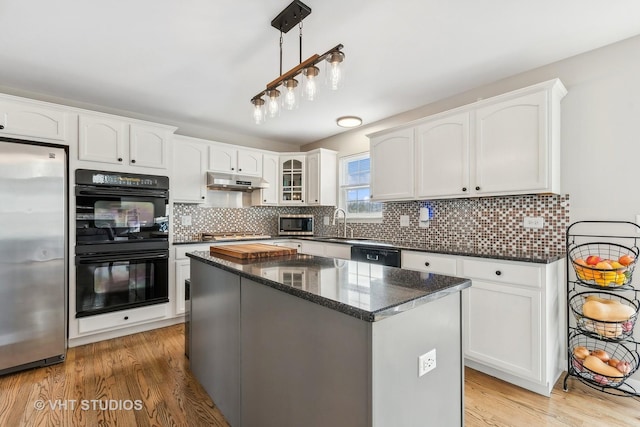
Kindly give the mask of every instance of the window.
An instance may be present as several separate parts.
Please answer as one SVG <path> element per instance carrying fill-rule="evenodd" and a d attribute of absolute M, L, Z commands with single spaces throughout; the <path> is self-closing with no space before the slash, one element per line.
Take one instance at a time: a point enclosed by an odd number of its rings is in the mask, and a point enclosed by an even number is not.
<path fill-rule="evenodd" d="M 382 203 L 370 201 L 370 163 L 369 152 L 356 155 L 344 157 L 340 159 L 340 204 L 345 210 L 350 219 L 356 218 L 361 219 L 381 219 L 382 215 Z"/>

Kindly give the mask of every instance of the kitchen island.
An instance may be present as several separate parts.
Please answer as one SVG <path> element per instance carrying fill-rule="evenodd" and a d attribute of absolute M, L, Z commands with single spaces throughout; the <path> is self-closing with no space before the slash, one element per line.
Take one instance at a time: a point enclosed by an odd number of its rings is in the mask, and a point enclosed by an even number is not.
<path fill-rule="evenodd" d="M 193 373 L 233 426 L 388 426 L 463 425 L 463 364 L 461 344 L 461 290 L 472 285 L 467 279 L 411 271 L 365 263 L 295 254 L 290 256 L 245 261 L 201 252 L 190 253 L 191 263 L 191 337 L 190 362 Z M 423 363 L 419 364 L 419 357 L 428 353 Z M 429 371 L 419 377 L 421 368 Z"/>

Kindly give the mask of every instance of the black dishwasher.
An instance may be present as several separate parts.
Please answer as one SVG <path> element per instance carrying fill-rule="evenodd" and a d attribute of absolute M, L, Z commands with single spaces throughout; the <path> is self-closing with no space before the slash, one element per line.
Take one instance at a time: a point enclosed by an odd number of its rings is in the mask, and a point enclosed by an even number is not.
<path fill-rule="evenodd" d="M 351 249 L 351 261 L 359 261 L 382 265 L 386 266 L 399 267 L 401 266 L 401 258 L 399 249 L 395 249 L 375 247 L 370 246 L 354 245 Z"/>

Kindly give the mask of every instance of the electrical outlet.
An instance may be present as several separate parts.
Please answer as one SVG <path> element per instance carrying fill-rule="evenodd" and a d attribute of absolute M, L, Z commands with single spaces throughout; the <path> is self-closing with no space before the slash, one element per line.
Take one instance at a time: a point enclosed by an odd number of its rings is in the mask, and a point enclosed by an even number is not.
<path fill-rule="evenodd" d="M 189 215 L 184 215 L 180 217 L 182 227 L 183 226 L 191 226 L 192 224 L 192 217 Z"/>
<path fill-rule="evenodd" d="M 542 217 L 524 217 L 523 223 L 523 227 L 526 228 L 533 228 L 540 229 L 544 227 L 544 218 Z"/>
<path fill-rule="evenodd" d="M 324 216 L 323 219 L 323 224 L 326 225 L 330 225 L 330 220 L 329 216 Z"/>
<path fill-rule="evenodd" d="M 418 376 L 420 377 L 424 375 L 430 371 L 436 368 L 436 350 L 435 348 L 430 351 L 420 356 L 419 357 Z"/>
<path fill-rule="evenodd" d="M 400 226 L 403 227 L 409 227 L 410 225 L 410 219 L 409 215 L 401 215 L 400 218 Z"/>

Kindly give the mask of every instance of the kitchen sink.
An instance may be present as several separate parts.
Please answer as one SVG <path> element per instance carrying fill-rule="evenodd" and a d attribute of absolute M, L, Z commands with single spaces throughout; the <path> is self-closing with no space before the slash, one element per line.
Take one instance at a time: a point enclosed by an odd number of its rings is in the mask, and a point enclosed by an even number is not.
<path fill-rule="evenodd" d="M 383 247 L 389 247 L 393 246 L 392 244 L 383 242 L 376 241 L 372 239 L 368 238 L 363 238 L 355 237 L 357 238 L 346 237 L 342 237 L 334 236 L 332 237 L 315 237 L 312 239 L 328 242 L 341 242 L 348 243 L 354 245 L 378 246 Z"/>

